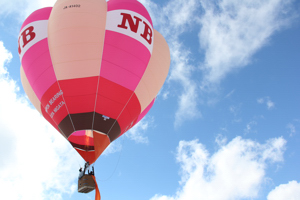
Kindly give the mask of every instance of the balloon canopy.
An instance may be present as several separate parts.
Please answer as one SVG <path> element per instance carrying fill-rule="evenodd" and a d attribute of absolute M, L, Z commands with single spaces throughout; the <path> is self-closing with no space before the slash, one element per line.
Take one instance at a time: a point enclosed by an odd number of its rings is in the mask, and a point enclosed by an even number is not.
<path fill-rule="evenodd" d="M 21 63 L 21 80 L 25 91 L 32 103 L 45 119 L 63 135 L 87 162 L 94 163 L 108 145 L 131 128 L 144 117 L 152 106 L 157 95 L 165 80 L 168 73 L 170 62 L 170 54 L 168 46 L 162 35 L 153 28 L 152 21 L 149 14 L 143 5 L 135 0 L 111 0 L 107 2 L 103 0 L 58 0 L 53 7 L 42 8 L 34 12 L 24 21 L 19 34 L 19 52 Z"/>

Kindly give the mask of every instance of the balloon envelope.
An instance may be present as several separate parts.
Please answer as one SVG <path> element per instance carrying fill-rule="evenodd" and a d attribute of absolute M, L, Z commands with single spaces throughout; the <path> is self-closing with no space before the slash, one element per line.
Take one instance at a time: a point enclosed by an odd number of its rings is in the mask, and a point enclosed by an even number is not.
<path fill-rule="evenodd" d="M 77 0 L 75 4 L 73 0 L 58 0 L 52 8 L 44 8 L 36 11 L 29 16 L 22 25 L 19 37 L 19 52 L 21 63 L 21 78 L 24 89 L 34 106 L 72 145 L 85 160 L 93 164 L 109 144 L 131 128 L 146 115 L 152 106 L 156 96 L 163 84 L 168 73 L 170 62 L 170 55 L 168 46 L 163 36 L 154 29 L 150 16 L 144 6 L 136 0 L 111 0 L 107 2 L 103 0 Z"/>

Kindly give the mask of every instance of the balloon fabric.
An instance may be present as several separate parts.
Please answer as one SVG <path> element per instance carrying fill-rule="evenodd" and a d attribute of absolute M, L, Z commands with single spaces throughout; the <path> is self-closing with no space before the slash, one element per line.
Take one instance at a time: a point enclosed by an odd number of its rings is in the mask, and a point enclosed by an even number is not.
<path fill-rule="evenodd" d="M 21 62 L 20 74 L 23 87 L 31 102 L 44 118 L 66 138 L 87 163 L 93 164 L 111 142 L 115 140 L 139 122 L 148 112 L 153 105 L 156 97 L 167 76 L 170 63 L 170 55 L 169 48 L 163 36 L 154 29 L 150 15 L 142 4 L 135 0 L 111 0 L 107 2 L 103 0 L 58 0 L 53 7 L 42 8 L 32 13 L 24 22 L 20 30 L 18 50 Z"/>

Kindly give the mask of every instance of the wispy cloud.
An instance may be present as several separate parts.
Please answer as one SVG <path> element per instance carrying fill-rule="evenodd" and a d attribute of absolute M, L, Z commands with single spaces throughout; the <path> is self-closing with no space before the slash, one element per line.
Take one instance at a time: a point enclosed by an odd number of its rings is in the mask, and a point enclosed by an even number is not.
<path fill-rule="evenodd" d="M 124 139 L 127 138 L 134 141 L 135 143 L 142 144 L 148 144 L 149 142 L 149 140 L 147 136 L 146 135 L 147 130 L 152 127 L 155 126 L 154 119 L 153 117 L 147 116 L 146 116 L 133 127 L 117 140 L 116 140 L 109 145 L 107 149 L 106 148 L 102 155 L 107 155 L 122 151 Z"/>
<path fill-rule="evenodd" d="M 288 133 L 290 137 L 293 137 L 297 132 L 297 128 L 299 128 L 300 122 L 300 120 L 298 119 L 294 119 L 292 122 L 287 124 L 286 128 L 288 129 Z"/>
<path fill-rule="evenodd" d="M 255 53 L 268 43 L 272 35 L 277 31 L 281 30 L 289 24 L 295 15 L 291 11 L 291 1 L 279 0 L 253 0 L 249 1 L 231 0 L 219 0 L 215 2 L 203 0 L 198 1 L 192 0 L 187 1 L 181 0 L 168 1 L 162 8 L 150 1 L 144 0 L 142 1 L 148 7 L 155 23 L 156 28 L 165 36 L 169 44 L 171 52 L 171 66 L 168 83 L 175 85 L 174 82 L 179 83 L 182 87 L 170 88 L 180 93 L 178 96 L 178 108 L 175 116 L 175 125 L 181 125 L 184 121 L 202 116 L 199 107 L 199 103 L 202 97 L 201 95 L 203 91 L 210 91 L 224 79 L 229 74 L 233 71 L 249 64 L 252 60 Z M 193 37 L 198 30 L 198 41 L 194 40 L 199 46 L 199 51 L 191 51 L 190 47 L 183 44 L 181 38 L 182 36 Z M 270 110 L 274 105 L 270 100 L 267 104 Z M 204 60 L 193 60 L 194 57 L 202 58 L 204 53 Z M 198 68 L 199 62 L 202 63 L 200 69 Z M 229 92 L 228 97 L 233 94 Z M 207 94 L 202 95 L 207 97 Z"/>
<path fill-rule="evenodd" d="M 241 109 L 241 104 L 237 104 L 239 105 L 231 105 L 229 108 L 229 110 L 232 114 L 236 116 L 236 114 L 237 116 Z"/>
<path fill-rule="evenodd" d="M 180 39 L 180 35 L 182 34 L 191 28 L 197 17 L 196 16 L 197 8 L 201 7 L 199 1 L 192 0 L 188 1 L 178 0 L 176 1 L 170 1 L 162 10 L 164 14 L 168 20 L 162 25 L 162 29 L 166 34 L 167 40 L 168 40 L 171 52 L 171 66 L 170 75 L 168 81 L 171 82 L 176 82 L 180 83 L 181 87 L 181 93 L 178 97 L 178 108 L 175 115 L 175 119 L 174 123 L 175 127 L 179 126 L 186 120 L 197 118 L 201 116 L 201 114 L 197 106 L 199 101 L 198 96 L 198 86 L 197 81 L 193 80 L 192 76 L 196 69 L 196 67 L 192 65 L 191 58 L 191 53 L 188 47 L 184 46 Z"/>
<path fill-rule="evenodd" d="M 102 154 L 104 156 L 106 156 L 114 153 L 119 152 L 122 150 L 123 146 L 122 143 L 123 145 L 124 138 L 116 140 L 109 144 L 109 145 Z"/>
<path fill-rule="evenodd" d="M 174 125 L 179 126 L 186 120 L 199 117 L 201 114 L 197 107 L 198 95 L 198 90 L 199 90 L 197 81 L 193 80 L 192 75 L 197 69 L 191 62 L 191 50 L 181 42 L 180 36 L 184 33 L 188 32 L 193 27 L 197 17 L 197 10 L 200 6 L 200 2 L 193 0 L 186 1 L 182 0 L 170 1 L 162 7 L 160 7 L 153 2 L 144 0 L 143 2 L 148 7 L 154 22 L 154 26 L 163 34 L 169 44 L 171 56 L 171 66 L 169 76 L 167 82 L 170 84 L 175 82 L 179 84 L 180 87 L 174 88 L 170 88 L 174 93 L 178 94 L 178 108 L 175 115 Z M 171 96 L 170 92 L 167 96 Z"/>
<path fill-rule="evenodd" d="M 264 97 L 257 99 L 257 103 L 261 104 L 265 104 L 266 105 L 268 110 L 270 110 L 274 108 L 275 107 L 275 103 L 272 101 L 271 101 L 270 97 Z"/>
<path fill-rule="evenodd" d="M 231 90 L 228 94 L 226 94 L 224 98 L 228 98 L 232 96 L 235 92 L 235 90 Z"/>
<path fill-rule="evenodd" d="M 19 93 L 19 89 L 15 82 L 10 77 L 7 71 L 6 66 L 10 59 L 12 58 L 11 53 L 6 50 L 2 42 L 0 40 L 0 92 L 2 95 L 0 99 L 0 154 L 0 186 L 1 188 L 0 199 L 18 199 L 21 197 L 26 200 L 44 199 L 46 196 L 53 199 L 62 199 L 62 195 L 67 194 L 72 194 L 76 189 L 75 182 L 79 165 L 79 161 L 84 162 L 65 139 L 53 128 L 40 115 L 30 104 L 27 98 Z"/>
<path fill-rule="evenodd" d="M 4 44 L 1 40 L 0 42 L 0 74 L 1 78 L 7 78 L 8 71 L 7 70 L 6 65 L 11 62 L 12 56 L 11 52 L 9 52 L 4 46 Z"/>
<path fill-rule="evenodd" d="M 293 200 L 300 199 L 300 183 L 294 180 L 295 181 L 290 181 L 289 183 L 285 184 L 281 184 L 274 189 L 268 194 L 267 199 L 268 200 L 279 200 L 288 199 Z"/>
<path fill-rule="evenodd" d="M 145 132 L 150 128 L 148 127 L 153 127 L 154 125 L 154 118 L 150 116 L 146 116 L 133 127 L 126 133 L 126 137 L 136 142 L 137 143 L 141 143 L 148 144 L 149 142 L 149 141 L 148 137 L 145 136 Z"/>
<path fill-rule="evenodd" d="M 247 124 L 245 129 L 244 130 L 244 134 L 247 134 L 251 132 L 255 132 L 255 130 L 253 130 L 253 127 L 258 124 L 257 123 L 256 121 L 252 121 Z"/>
<path fill-rule="evenodd" d="M 201 114 L 197 107 L 198 103 L 198 87 L 196 82 L 192 80 L 191 76 L 193 71 L 193 66 L 189 65 L 187 60 L 188 52 L 181 52 L 181 48 L 182 44 L 177 43 L 173 43 L 172 49 L 171 53 L 173 58 L 172 63 L 174 63 L 174 67 L 170 73 L 169 81 L 176 81 L 180 83 L 182 87 L 182 91 L 178 98 L 178 104 L 179 106 L 176 112 L 175 117 L 175 123 L 174 121 L 175 126 L 179 126 L 186 120 L 199 117 Z"/>
<path fill-rule="evenodd" d="M 246 140 L 240 137 L 237 137 L 228 143 L 223 137 L 221 143 L 218 139 L 219 150 L 210 156 L 204 145 L 195 140 L 189 141 L 180 141 L 178 146 L 176 159 L 180 163 L 181 169 L 181 184 L 179 189 L 172 196 L 160 195 L 158 194 L 151 198 L 151 200 L 172 200 L 195 199 L 203 199 L 226 200 L 233 199 L 254 198 L 258 196 L 261 186 L 266 178 L 266 170 L 269 162 L 282 162 L 285 149 L 286 141 L 282 138 L 274 138 L 267 141 L 263 144 L 255 142 L 251 140 Z"/>
<path fill-rule="evenodd" d="M 56 1 L 57 0 L 11 0 L 9 1 L 0 1 L 0 8 L 1 6 L 0 12 L 0 16 L 4 17 L 13 16 L 13 17 L 21 22 L 29 15 L 34 11 L 41 8 L 46 7 L 52 7 Z"/>
<path fill-rule="evenodd" d="M 203 7 L 204 14 L 200 21 L 202 28 L 199 34 L 199 40 L 201 48 L 205 50 L 205 57 L 203 69 L 206 75 L 203 81 L 203 86 L 218 83 L 229 73 L 238 68 L 245 66 L 250 63 L 254 54 L 261 48 L 268 43 L 270 36 L 288 24 L 291 16 L 289 12 L 291 1 L 279 0 L 253 0 L 249 1 L 229 0 L 219 0 L 216 4 L 211 1 L 200 0 Z"/>
<path fill-rule="evenodd" d="M 290 138 L 291 137 L 296 133 L 296 129 L 294 125 L 290 123 L 287 125 L 287 127 L 289 134 Z"/>

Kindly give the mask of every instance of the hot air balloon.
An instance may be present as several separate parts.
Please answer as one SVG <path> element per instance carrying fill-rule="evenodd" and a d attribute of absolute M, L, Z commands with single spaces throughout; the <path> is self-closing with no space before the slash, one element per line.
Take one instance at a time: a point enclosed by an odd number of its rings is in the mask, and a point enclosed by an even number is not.
<path fill-rule="evenodd" d="M 21 79 L 23 87 L 29 99 L 42 116 L 65 137 L 88 164 L 94 163 L 108 145 L 131 128 L 146 115 L 152 106 L 158 93 L 164 82 L 168 73 L 170 62 L 170 54 L 168 46 L 163 36 L 153 28 L 152 21 L 149 14 L 143 5 L 136 0 L 81 0 L 57 0 L 54 6 L 40 9 L 32 13 L 24 22 L 21 28 L 18 41 L 18 50 L 21 62 Z"/>

